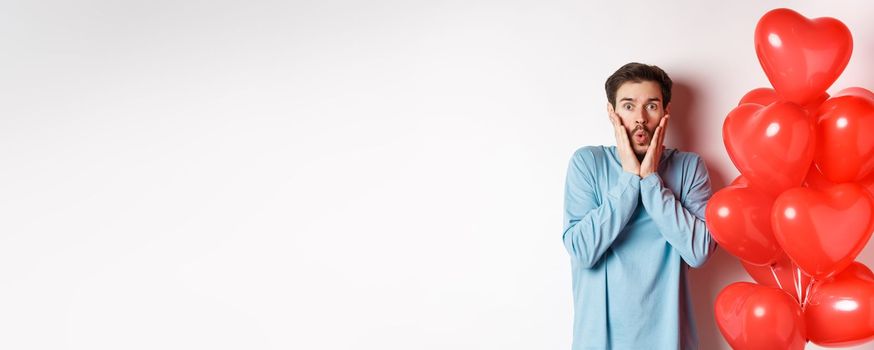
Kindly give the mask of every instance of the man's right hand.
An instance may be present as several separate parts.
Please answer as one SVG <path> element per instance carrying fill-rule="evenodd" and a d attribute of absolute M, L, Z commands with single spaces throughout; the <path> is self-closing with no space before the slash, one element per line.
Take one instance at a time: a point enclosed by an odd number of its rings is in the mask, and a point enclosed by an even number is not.
<path fill-rule="evenodd" d="M 624 171 L 639 176 L 640 170 L 640 164 L 631 146 L 626 127 L 622 124 L 619 116 L 614 112 L 609 112 L 609 116 L 614 128 L 618 154 Z"/>

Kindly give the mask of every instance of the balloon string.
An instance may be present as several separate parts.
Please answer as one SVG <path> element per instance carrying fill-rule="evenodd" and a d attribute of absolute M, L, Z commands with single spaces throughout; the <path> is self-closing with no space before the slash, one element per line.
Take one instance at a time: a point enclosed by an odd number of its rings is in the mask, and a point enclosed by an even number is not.
<path fill-rule="evenodd" d="M 815 278 L 811 277 L 805 292 L 804 301 L 802 304 L 802 309 L 803 311 L 808 302 L 810 297 L 811 287 L 812 287 L 814 283 L 814 279 Z"/>
<path fill-rule="evenodd" d="M 775 281 L 779 288 L 783 289 L 783 288 L 779 279 L 776 274 L 773 263 L 772 265 L 769 265 L 770 270 Z"/>
<path fill-rule="evenodd" d="M 802 296 L 801 277 L 801 273 L 800 268 L 798 268 L 794 263 L 792 264 L 795 269 L 797 273 L 798 274 L 793 274 L 793 279 L 795 286 L 797 295 L 797 299 L 799 303 L 802 303 Z"/>

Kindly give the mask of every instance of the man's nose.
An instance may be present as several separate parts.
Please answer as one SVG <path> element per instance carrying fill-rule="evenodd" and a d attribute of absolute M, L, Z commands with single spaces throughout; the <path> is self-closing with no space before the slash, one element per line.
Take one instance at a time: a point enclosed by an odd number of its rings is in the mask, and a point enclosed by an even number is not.
<path fill-rule="evenodd" d="M 635 113 L 633 121 L 637 124 L 644 124 L 645 126 L 647 113 L 644 108 L 640 108 L 638 113 Z"/>

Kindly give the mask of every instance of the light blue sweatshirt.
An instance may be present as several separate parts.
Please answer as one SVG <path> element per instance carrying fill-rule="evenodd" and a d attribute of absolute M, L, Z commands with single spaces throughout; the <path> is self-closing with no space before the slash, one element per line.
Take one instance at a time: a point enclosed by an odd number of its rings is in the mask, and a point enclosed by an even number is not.
<path fill-rule="evenodd" d="M 705 163 L 697 154 L 664 149 L 657 174 L 642 178 L 623 170 L 615 146 L 590 146 L 577 149 L 570 162 L 566 180 L 563 229 L 563 242 L 571 258 L 574 308 L 573 350 L 594 349 L 697 349 L 698 342 L 687 279 L 687 267 L 701 267 L 715 247 L 704 221 L 705 206 L 712 193 Z"/>

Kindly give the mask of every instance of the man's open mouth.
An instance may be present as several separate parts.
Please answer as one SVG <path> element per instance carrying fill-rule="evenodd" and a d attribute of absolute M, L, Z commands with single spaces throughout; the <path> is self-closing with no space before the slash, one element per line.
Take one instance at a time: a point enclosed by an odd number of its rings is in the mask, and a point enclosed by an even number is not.
<path fill-rule="evenodd" d="M 633 137 L 635 141 L 640 142 L 644 142 L 646 139 L 648 134 L 646 132 L 642 131 L 638 131 L 634 133 Z"/>

